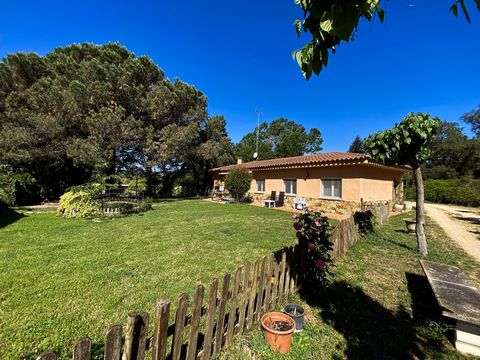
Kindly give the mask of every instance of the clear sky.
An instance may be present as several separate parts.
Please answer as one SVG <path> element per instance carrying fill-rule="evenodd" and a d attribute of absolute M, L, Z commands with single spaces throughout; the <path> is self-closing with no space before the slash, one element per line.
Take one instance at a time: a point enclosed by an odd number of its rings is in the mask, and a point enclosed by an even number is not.
<path fill-rule="evenodd" d="M 472 24 L 467 24 L 462 13 L 457 20 L 448 11 L 453 0 L 394 0 L 386 2 L 387 12 L 385 24 L 364 22 L 359 26 L 359 39 L 340 47 L 320 76 L 305 81 L 290 53 L 309 38 L 297 39 L 292 22 L 303 14 L 292 0 L 247 0 L 241 1 L 195 0 L 173 1 L 158 0 L 116 1 L 97 0 L 69 1 L 3 1 L 0 16 L 0 56 L 19 51 L 33 51 L 43 55 L 55 47 L 87 41 L 99 44 L 118 41 L 138 55 L 149 55 L 171 79 L 178 77 L 202 90 L 208 96 L 210 115 L 222 114 L 227 118 L 229 134 L 235 142 L 256 126 L 255 109 L 260 109 L 263 120 L 269 121 L 283 116 L 301 123 L 307 128 L 316 127 L 323 133 L 325 151 L 345 151 L 356 135 L 365 136 L 372 132 L 391 127 L 410 111 L 429 112 L 445 120 L 458 121 L 462 114 L 480 105 L 480 16 L 472 0 L 466 0 L 472 16 Z"/>

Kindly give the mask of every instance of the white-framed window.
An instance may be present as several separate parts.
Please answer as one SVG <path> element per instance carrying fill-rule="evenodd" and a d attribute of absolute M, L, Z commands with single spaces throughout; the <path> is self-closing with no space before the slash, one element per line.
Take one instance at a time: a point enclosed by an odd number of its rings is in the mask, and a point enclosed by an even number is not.
<path fill-rule="evenodd" d="M 341 179 L 322 179 L 321 182 L 321 196 L 324 198 L 341 199 L 342 186 L 342 182 Z"/>
<path fill-rule="evenodd" d="M 296 195 L 297 191 L 297 180 L 295 179 L 284 179 L 284 188 L 285 194 L 290 195 Z"/>
<path fill-rule="evenodd" d="M 265 179 L 256 179 L 256 191 L 259 192 L 265 192 Z"/>

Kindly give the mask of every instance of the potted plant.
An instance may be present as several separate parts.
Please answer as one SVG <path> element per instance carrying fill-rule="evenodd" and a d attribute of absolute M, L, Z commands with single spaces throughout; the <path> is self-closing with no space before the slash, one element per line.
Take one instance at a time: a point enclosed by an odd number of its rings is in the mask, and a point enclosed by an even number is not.
<path fill-rule="evenodd" d="M 285 313 L 294 319 L 296 327 L 296 328 L 295 332 L 299 332 L 303 331 L 304 327 L 304 319 L 305 311 L 303 307 L 297 304 L 287 304 L 284 308 L 284 313 Z"/>
<path fill-rule="evenodd" d="M 412 218 L 404 218 L 403 221 L 404 219 L 407 229 L 407 231 L 412 233 L 415 232 L 416 228 L 416 219 Z"/>
<path fill-rule="evenodd" d="M 266 341 L 274 352 L 278 352 L 284 354 L 289 352 L 291 345 L 292 335 L 295 330 L 295 321 L 288 315 L 278 312 L 269 312 L 261 317 L 261 325 L 263 329 L 264 336 Z"/>

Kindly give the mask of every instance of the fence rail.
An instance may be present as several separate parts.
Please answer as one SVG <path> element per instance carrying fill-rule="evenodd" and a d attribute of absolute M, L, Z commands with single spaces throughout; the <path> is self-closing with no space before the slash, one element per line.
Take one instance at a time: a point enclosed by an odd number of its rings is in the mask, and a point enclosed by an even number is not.
<path fill-rule="evenodd" d="M 284 248 L 268 256 L 253 262 L 246 262 L 244 266 L 236 269 L 232 274 L 226 273 L 221 280 L 221 289 L 217 278 L 213 279 L 208 289 L 208 298 L 205 299 L 206 288 L 201 283 L 197 287 L 192 302 L 185 293 L 180 296 L 176 304 L 175 321 L 169 325 L 170 314 L 172 305 L 168 299 L 162 299 L 156 305 L 156 312 L 152 320 L 146 312 L 132 312 L 128 314 L 126 326 L 114 325 L 106 331 L 103 353 L 103 360 L 143 360 L 149 352 L 153 360 L 175 359 L 183 359 L 192 360 L 196 359 L 207 360 L 218 355 L 223 348 L 231 345 L 234 335 L 240 334 L 260 320 L 261 315 L 284 303 L 290 292 L 296 291 L 302 280 L 304 269 L 303 249 L 297 246 Z M 354 220 L 350 217 L 339 222 L 331 234 L 331 240 L 334 245 L 332 252 L 334 258 L 343 255 L 351 245 L 357 241 L 358 237 Z M 92 360 L 92 340 L 87 337 L 78 341 L 73 348 L 73 360 Z M 36 360 L 56 360 L 56 354 L 51 350 L 40 355 Z M 149 321 L 153 321 L 153 334 L 148 334 Z"/>

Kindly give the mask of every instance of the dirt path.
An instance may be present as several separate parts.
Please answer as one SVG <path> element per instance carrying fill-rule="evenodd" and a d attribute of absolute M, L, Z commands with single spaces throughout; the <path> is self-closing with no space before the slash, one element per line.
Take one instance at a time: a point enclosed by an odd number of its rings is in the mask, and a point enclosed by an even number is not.
<path fill-rule="evenodd" d="M 425 208 L 427 215 L 440 225 L 444 229 L 445 233 L 466 251 L 469 254 L 480 263 L 480 209 L 468 208 L 451 205 L 431 204 L 425 204 Z"/>

